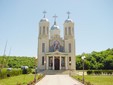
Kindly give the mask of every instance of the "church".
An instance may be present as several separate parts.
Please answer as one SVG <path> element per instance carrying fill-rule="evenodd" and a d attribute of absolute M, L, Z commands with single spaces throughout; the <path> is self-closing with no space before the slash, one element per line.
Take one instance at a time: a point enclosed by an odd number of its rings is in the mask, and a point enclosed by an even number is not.
<path fill-rule="evenodd" d="M 66 70 L 71 69 L 75 70 L 76 66 L 74 65 L 76 65 L 75 58 L 75 44 L 74 27 L 74 23 L 72 19 L 70 19 L 70 12 L 67 12 L 68 15 L 66 20 L 64 22 L 63 27 L 64 33 L 62 38 L 60 35 L 60 30 L 61 28 L 57 25 L 57 21 L 56 20 L 57 16 L 52 16 L 54 17 L 54 21 L 52 26 L 50 26 L 50 22 L 49 21 L 46 17 L 46 15 L 45 17 L 46 11 L 43 12 L 44 14 L 43 18 L 39 21 L 39 27 L 38 44 L 38 55 L 37 53 L 38 59 L 38 69 L 43 70 Z"/>

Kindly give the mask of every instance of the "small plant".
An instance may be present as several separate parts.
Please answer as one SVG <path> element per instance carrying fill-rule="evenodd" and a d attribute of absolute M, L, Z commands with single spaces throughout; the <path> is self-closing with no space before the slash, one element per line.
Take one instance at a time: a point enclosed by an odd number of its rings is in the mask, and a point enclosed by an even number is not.
<path fill-rule="evenodd" d="M 88 70 L 87 73 L 89 75 L 93 74 L 95 72 L 92 70 Z"/>
<path fill-rule="evenodd" d="M 18 83 L 15 85 L 22 85 L 22 83 Z"/>

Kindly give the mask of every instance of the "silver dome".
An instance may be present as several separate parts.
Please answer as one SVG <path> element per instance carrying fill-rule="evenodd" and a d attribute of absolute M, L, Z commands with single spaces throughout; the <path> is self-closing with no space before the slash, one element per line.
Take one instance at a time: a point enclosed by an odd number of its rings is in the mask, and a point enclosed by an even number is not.
<path fill-rule="evenodd" d="M 69 19 L 65 20 L 65 24 L 66 23 L 72 22 L 73 24 L 73 20 L 72 19 Z"/>
<path fill-rule="evenodd" d="M 47 18 L 43 18 L 39 21 L 42 22 L 48 22 L 48 19 Z"/>
<path fill-rule="evenodd" d="M 51 28 L 51 30 L 58 29 L 59 29 L 59 26 L 58 26 L 54 24 Z"/>

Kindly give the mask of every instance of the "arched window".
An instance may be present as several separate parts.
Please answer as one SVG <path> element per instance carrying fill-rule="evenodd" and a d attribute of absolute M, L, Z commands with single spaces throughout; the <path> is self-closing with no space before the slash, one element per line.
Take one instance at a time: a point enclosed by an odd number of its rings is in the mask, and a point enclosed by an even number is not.
<path fill-rule="evenodd" d="M 71 52 L 71 43 L 69 43 L 69 52 Z"/>
<path fill-rule="evenodd" d="M 67 27 L 65 27 L 65 35 L 67 35 Z"/>
<path fill-rule="evenodd" d="M 69 29 L 68 32 L 69 30 L 69 35 L 71 35 L 71 27 L 67 28 Z"/>
<path fill-rule="evenodd" d="M 42 52 L 45 52 L 45 43 L 42 43 Z"/>
<path fill-rule="evenodd" d="M 71 57 L 69 57 L 69 61 L 71 61 Z"/>
<path fill-rule="evenodd" d="M 44 65 L 44 56 L 42 56 L 42 65 Z"/>
<path fill-rule="evenodd" d="M 43 26 L 43 34 L 45 34 L 45 26 Z"/>
<path fill-rule="evenodd" d="M 69 65 L 71 65 L 71 55 L 69 58 Z"/>

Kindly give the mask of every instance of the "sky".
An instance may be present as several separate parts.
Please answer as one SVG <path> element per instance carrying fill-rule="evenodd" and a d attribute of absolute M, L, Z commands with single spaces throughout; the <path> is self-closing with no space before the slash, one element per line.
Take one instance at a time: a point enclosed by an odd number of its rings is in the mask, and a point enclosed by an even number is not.
<path fill-rule="evenodd" d="M 3 55 L 6 42 L 7 42 L 6 52 L 5 53 L 6 55 L 19 56 L 37 56 L 38 35 L 39 27 L 38 29 L 40 19 L 42 19 L 43 15 L 42 11 L 46 10 L 46 19 L 47 17 L 50 23 L 50 29 L 54 22 L 53 16 L 56 14 L 58 17 L 56 21 L 60 28 L 61 32 L 61 37 L 63 37 L 63 24 L 66 19 L 67 19 L 67 15 L 66 12 L 69 11 L 71 12 L 70 17 L 74 22 L 75 24 L 75 29 L 74 27 L 75 32 L 76 50 L 76 55 L 81 54 L 84 52 L 86 53 L 90 53 L 93 51 L 100 51 L 105 50 L 109 48 L 113 48 L 113 0 L 0 0 L 0 55 Z"/>

